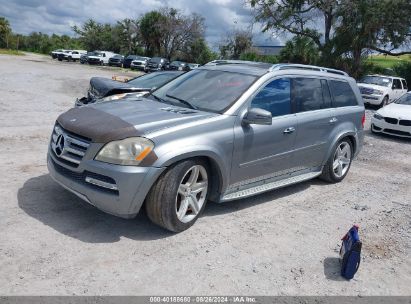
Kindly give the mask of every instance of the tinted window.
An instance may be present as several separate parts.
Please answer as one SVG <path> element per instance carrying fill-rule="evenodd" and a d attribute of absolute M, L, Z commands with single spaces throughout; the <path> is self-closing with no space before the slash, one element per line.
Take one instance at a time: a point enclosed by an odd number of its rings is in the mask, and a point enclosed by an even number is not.
<path fill-rule="evenodd" d="M 273 81 L 266 85 L 254 98 L 251 103 L 251 108 L 260 108 L 269 111 L 273 117 L 282 115 L 291 114 L 290 79 L 286 78 L 281 78 Z"/>
<path fill-rule="evenodd" d="M 351 86 L 347 82 L 343 81 L 331 80 L 329 83 L 330 89 L 332 93 L 333 99 L 333 106 L 335 107 L 339 107 L 352 106 L 357 105 L 357 101 L 354 93 L 352 90 Z"/>
<path fill-rule="evenodd" d="M 407 85 L 405 80 L 402 80 L 403 87 L 404 89 L 408 89 Z"/>
<path fill-rule="evenodd" d="M 394 79 L 393 82 L 393 89 L 402 89 L 401 83 L 399 79 Z"/>
<path fill-rule="evenodd" d="M 302 112 L 316 110 L 325 108 L 323 97 L 323 91 L 320 79 L 310 78 L 293 78 L 293 96 L 296 106 L 296 112 Z"/>

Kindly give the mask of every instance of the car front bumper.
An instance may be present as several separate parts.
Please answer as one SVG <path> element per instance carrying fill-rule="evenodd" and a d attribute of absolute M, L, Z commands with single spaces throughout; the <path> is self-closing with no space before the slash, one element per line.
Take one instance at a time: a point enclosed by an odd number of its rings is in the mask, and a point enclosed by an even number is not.
<path fill-rule="evenodd" d="M 61 162 L 57 156 L 49 149 L 47 160 L 48 169 L 51 177 L 62 186 L 90 204 L 107 213 L 124 218 L 131 218 L 136 216 L 140 209 L 151 187 L 165 168 L 126 166 L 115 165 L 92 160 L 85 160 L 81 162 L 78 168 L 73 169 Z"/>
<path fill-rule="evenodd" d="M 384 96 L 382 95 L 377 95 L 373 94 L 371 95 L 367 95 L 363 94 L 362 96 L 364 104 L 380 105 L 382 103 Z"/>
<path fill-rule="evenodd" d="M 408 138 L 411 138 L 411 126 L 406 126 L 398 124 L 400 123 L 395 124 L 389 123 L 384 120 L 385 119 L 380 119 L 380 120 L 373 117 L 372 116 L 371 125 L 372 131 L 378 133 L 382 133 L 386 134 L 391 135 Z"/>

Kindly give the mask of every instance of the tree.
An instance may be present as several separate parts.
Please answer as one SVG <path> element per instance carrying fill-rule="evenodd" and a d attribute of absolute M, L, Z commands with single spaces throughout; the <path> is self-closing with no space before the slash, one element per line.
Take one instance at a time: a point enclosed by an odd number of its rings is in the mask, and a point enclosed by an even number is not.
<path fill-rule="evenodd" d="M 8 48 L 9 46 L 9 37 L 12 32 L 9 21 L 4 17 L 0 17 L 0 47 L 4 47 Z"/>
<path fill-rule="evenodd" d="M 411 10 L 411 2 L 407 0 L 343 0 L 339 1 L 331 0 L 284 0 L 280 1 L 264 0 L 249 0 L 256 13 L 256 20 L 264 23 L 264 31 L 273 31 L 277 33 L 286 33 L 309 38 L 316 44 L 321 54 L 320 60 L 324 65 L 337 66 L 348 57 L 352 58 L 354 67 L 361 62 L 364 51 L 371 49 L 390 54 L 398 54 L 411 53 L 411 51 L 404 51 L 395 53 L 391 52 L 410 42 L 411 14 L 407 13 Z"/>
<path fill-rule="evenodd" d="M 139 45 L 138 43 L 139 29 L 138 21 L 127 18 L 117 22 L 117 29 L 119 33 L 121 40 L 121 48 L 126 52 L 124 53 L 131 54 L 136 53 L 137 49 Z"/>
<path fill-rule="evenodd" d="M 284 47 L 281 51 L 279 55 L 279 60 L 282 62 L 296 63 L 303 64 L 316 64 L 319 58 L 319 53 L 318 48 L 311 38 L 300 36 L 294 36 L 291 40 L 287 41 Z"/>
<path fill-rule="evenodd" d="M 156 54 L 160 55 L 161 49 L 162 33 L 159 24 L 165 22 L 165 16 L 158 11 L 151 11 L 142 16 L 139 21 L 139 25 L 142 42 L 145 48 L 145 54 L 148 56 L 152 56 Z"/>
<path fill-rule="evenodd" d="M 226 34 L 226 35 L 222 40 L 219 47 L 220 51 L 221 58 L 232 59 L 239 59 L 242 53 L 250 49 L 252 45 L 252 36 L 251 32 L 243 30 L 236 30 Z"/>
<path fill-rule="evenodd" d="M 199 38 L 191 43 L 188 48 L 188 49 L 184 55 L 183 58 L 185 61 L 198 63 L 200 64 L 204 64 L 216 59 L 218 58 L 217 54 L 210 50 L 204 38 Z"/>

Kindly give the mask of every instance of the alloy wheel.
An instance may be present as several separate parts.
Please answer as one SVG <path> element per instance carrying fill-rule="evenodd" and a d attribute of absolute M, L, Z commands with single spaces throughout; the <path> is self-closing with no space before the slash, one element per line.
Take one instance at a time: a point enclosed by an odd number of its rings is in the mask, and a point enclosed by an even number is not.
<path fill-rule="evenodd" d="M 338 145 L 334 155 L 333 166 L 333 171 L 336 176 L 336 177 L 340 178 L 344 176 L 348 170 L 350 165 L 352 152 L 351 151 L 351 147 L 349 143 L 344 141 Z"/>
<path fill-rule="evenodd" d="M 188 169 L 181 181 L 178 190 L 176 198 L 176 213 L 179 220 L 184 223 L 187 223 L 195 219 L 201 210 L 205 202 L 207 194 L 208 188 L 208 181 L 207 170 L 201 165 L 195 165 Z"/>

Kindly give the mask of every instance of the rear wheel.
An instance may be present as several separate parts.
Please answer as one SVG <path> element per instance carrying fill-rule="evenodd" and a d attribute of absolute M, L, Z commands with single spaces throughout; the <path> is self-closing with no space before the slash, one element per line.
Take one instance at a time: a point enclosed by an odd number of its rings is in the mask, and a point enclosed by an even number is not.
<path fill-rule="evenodd" d="M 338 142 L 334 150 L 323 169 L 322 173 L 320 176 L 320 178 L 328 182 L 335 183 L 342 181 L 345 177 L 349 171 L 353 156 L 353 149 L 351 141 L 347 137 Z"/>
<path fill-rule="evenodd" d="M 180 232 L 185 230 L 192 226 L 198 218 L 205 206 L 209 190 L 207 163 L 201 160 L 192 159 L 178 163 L 171 167 L 160 177 L 152 188 L 146 199 L 146 208 L 147 214 L 151 221 L 164 228 L 174 232 Z"/>

